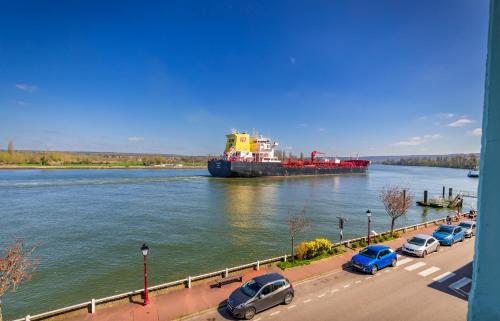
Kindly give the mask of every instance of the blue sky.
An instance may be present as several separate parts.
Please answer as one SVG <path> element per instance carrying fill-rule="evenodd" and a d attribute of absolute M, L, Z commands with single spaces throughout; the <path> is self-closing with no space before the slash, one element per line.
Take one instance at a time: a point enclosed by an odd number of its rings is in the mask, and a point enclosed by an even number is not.
<path fill-rule="evenodd" d="M 0 13 L 0 145 L 3 149 L 11 139 L 18 149 L 173 153 L 201 155 L 222 153 L 226 135 L 233 128 L 243 131 L 256 130 L 278 141 L 282 148 L 297 153 L 317 149 L 332 155 L 355 153 L 366 155 L 435 154 L 479 151 L 488 22 L 488 1 L 376 1 L 171 1 L 167 2 L 89 1 L 4 1 Z"/>

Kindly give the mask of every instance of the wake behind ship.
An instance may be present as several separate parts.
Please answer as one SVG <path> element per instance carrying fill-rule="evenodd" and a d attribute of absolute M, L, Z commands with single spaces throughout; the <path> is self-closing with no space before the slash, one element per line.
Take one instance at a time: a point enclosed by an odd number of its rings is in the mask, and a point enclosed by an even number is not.
<path fill-rule="evenodd" d="M 251 177 L 274 176 L 317 175 L 350 174 L 365 173 L 369 166 L 370 162 L 366 160 L 341 160 L 337 158 L 320 158 L 316 156 L 323 153 L 312 151 L 310 159 L 293 159 L 291 158 L 281 161 L 274 155 L 275 149 L 278 145 L 276 142 L 271 143 L 270 139 L 260 136 L 251 136 L 246 133 L 239 133 L 235 132 L 227 135 L 226 147 L 223 155 L 219 158 L 212 159 L 208 161 L 208 169 L 211 175 L 215 177 Z"/>

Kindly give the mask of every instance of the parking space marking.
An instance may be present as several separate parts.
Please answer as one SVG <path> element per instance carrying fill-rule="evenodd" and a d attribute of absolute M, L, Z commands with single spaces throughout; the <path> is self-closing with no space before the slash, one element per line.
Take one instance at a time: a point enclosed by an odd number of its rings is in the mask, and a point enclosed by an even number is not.
<path fill-rule="evenodd" d="M 392 272 L 390 271 L 392 270 L 388 269 L 384 271 L 385 273 Z"/>
<path fill-rule="evenodd" d="M 418 262 L 405 268 L 405 270 L 410 271 L 412 271 L 426 265 L 426 263 L 422 262 Z"/>
<path fill-rule="evenodd" d="M 271 312 L 270 316 L 273 316 L 278 314 L 282 311 L 276 311 L 272 313 Z"/>
<path fill-rule="evenodd" d="M 372 278 L 372 276 L 369 276 L 364 278 L 367 279 L 367 280 Z"/>
<path fill-rule="evenodd" d="M 397 254 L 397 258 L 398 260 L 403 257 L 403 255 Z"/>
<path fill-rule="evenodd" d="M 429 275 L 434 273 L 440 270 L 440 268 L 434 266 L 432 267 L 431 267 L 417 274 L 424 277 L 429 276 Z"/>
<path fill-rule="evenodd" d="M 354 283 L 357 284 L 361 283 L 361 280 L 359 280 Z"/>
<path fill-rule="evenodd" d="M 399 261 L 398 259 L 397 264 L 397 266 L 400 266 L 410 262 L 414 260 L 411 258 L 406 258 Z"/>
<path fill-rule="evenodd" d="M 323 297 L 327 294 L 326 293 L 322 293 L 324 294 L 318 295 L 318 298 L 322 298 Z"/>
<path fill-rule="evenodd" d="M 303 302 L 303 303 L 307 303 L 312 301 L 312 299 L 308 299 L 304 301 Z"/>
<path fill-rule="evenodd" d="M 331 292 L 332 294 L 337 292 L 340 290 L 338 289 L 335 289 L 331 290 Z"/>
<path fill-rule="evenodd" d="M 448 279 L 454 276 L 456 274 L 448 271 L 434 278 L 433 277 L 433 281 L 438 281 L 436 282 L 442 283 Z"/>
<path fill-rule="evenodd" d="M 342 287 L 346 288 L 350 287 L 350 284 L 347 284 Z"/>
<path fill-rule="evenodd" d="M 467 277 L 464 277 L 450 285 L 449 287 L 453 289 L 460 289 L 462 287 L 473 281 L 471 279 Z"/>
<path fill-rule="evenodd" d="M 292 309 L 296 307 L 296 305 L 292 305 L 287 308 L 288 310 Z"/>
<path fill-rule="evenodd" d="M 261 319 L 262 318 L 258 318 L 253 321 L 260 321 Z"/>

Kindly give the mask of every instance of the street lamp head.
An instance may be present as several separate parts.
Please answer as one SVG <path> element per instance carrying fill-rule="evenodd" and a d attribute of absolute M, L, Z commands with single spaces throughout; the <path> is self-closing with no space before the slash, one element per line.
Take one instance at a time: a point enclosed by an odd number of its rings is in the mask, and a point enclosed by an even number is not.
<path fill-rule="evenodd" d="M 141 248 L 141 249 L 143 256 L 147 256 L 148 255 L 149 247 L 144 243 Z"/>
<path fill-rule="evenodd" d="M 366 212 L 367 216 L 370 217 L 371 217 L 371 211 L 368 209 Z"/>

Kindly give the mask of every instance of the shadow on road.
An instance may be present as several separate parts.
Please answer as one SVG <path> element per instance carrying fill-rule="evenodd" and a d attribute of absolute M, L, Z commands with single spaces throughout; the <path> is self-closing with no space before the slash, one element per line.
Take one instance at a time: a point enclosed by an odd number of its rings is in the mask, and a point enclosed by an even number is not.
<path fill-rule="evenodd" d="M 472 261 L 452 272 L 456 274 L 442 282 L 438 280 L 431 283 L 428 286 L 434 289 L 467 301 L 471 286 L 471 281 L 461 286 L 457 282 L 465 278 L 472 279 Z M 457 285 L 455 289 L 450 286 L 454 284 Z M 465 283 L 467 281 L 464 279 Z"/>

